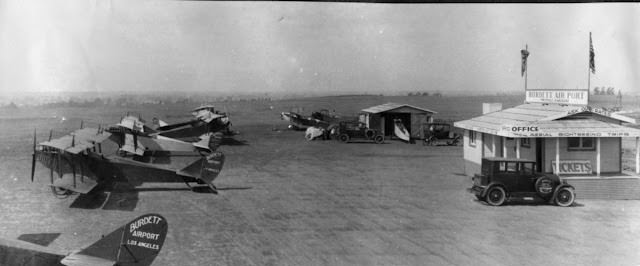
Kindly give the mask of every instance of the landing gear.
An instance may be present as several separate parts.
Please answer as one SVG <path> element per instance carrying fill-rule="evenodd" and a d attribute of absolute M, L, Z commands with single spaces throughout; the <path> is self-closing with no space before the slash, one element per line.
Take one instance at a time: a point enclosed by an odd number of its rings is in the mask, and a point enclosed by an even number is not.
<path fill-rule="evenodd" d="M 218 194 L 218 190 L 216 186 L 212 184 L 209 184 L 209 186 L 214 194 Z"/>
<path fill-rule="evenodd" d="M 52 186 L 51 187 L 52 192 L 56 198 L 63 199 L 67 198 L 71 195 L 75 194 L 73 191 L 58 187 Z"/>

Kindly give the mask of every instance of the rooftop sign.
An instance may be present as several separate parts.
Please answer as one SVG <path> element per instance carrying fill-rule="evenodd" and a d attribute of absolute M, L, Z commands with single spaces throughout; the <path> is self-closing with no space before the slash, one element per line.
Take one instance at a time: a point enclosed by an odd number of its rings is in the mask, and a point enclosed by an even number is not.
<path fill-rule="evenodd" d="M 525 90 L 526 96 L 525 101 L 529 103 L 551 103 L 558 104 L 581 105 L 588 105 L 588 90 Z"/>
<path fill-rule="evenodd" d="M 550 137 L 639 137 L 640 133 L 637 129 L 619 126 L 593 128 L 588 126 L 588 124 L 584 126 L 551 122 L 553 123 L 522 125 L 515 125 L 511 126 L 507 125 L 501 127 L 501 129 L 497 131 L 497 135 L 506 137 L 525 138 L 535 138 L 539 137 L 543 138 Z"/>

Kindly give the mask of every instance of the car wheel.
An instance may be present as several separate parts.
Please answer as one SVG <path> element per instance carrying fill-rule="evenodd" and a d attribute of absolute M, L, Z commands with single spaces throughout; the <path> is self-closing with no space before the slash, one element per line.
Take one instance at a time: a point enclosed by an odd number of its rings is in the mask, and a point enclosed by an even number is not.
<path fill-rule="evenodd" d="M 486 202 L 491 205 L 494 206 L 499 206 L 503 204 L 505 202 L 506 198 L 506 193 L 504 189 L 502 187 L 498 186 L 493 186 L 487 191 L 486 198 Z"/>
<path fill-rule="evenodd" d="M 339 136 L 339 140 L 342 142 L 346 142 L 345 143 L 349 141 L 349 136 L 346 134 L 342 134 Z"/>
<path fill-rule="evenodd" d="M 374 139 L 375 143 L 380 144 L 384 142 L 384 136 L 380 135 L 376 135 Z"/>
<path fill-rule="evenodd" d="M 558 206 L 567 207 L 572 205 L 575 199 L 575 195 L 574 190 L 568 187 L 563 187 L 558 190 L 555 198 L 555 202 Z"/>

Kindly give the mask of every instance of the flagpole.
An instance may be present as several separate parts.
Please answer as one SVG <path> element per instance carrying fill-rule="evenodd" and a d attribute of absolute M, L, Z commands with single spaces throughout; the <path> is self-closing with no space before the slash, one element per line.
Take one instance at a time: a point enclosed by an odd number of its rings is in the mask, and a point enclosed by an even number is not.
<path fill-rule="evenodd" d="M 525 94 L 527 90 L 527 86 L 528 72 L 528 66 L 526 66 L 525 71 L 525 82 L 524 86 L 525 92 Z M 528 53 L 528 44 L 525 45 L 525 49 Z M 528 65 L 528 62 L 527 63 Z"/>
<path fill-rule="evenodd" d="M 590 82 L 591 64 L 591 45 L 592 47 L 591 31 L 589 34 L 589 52 L 588 71 L 588 78 L 587 97 L 587 105 L 589 105 L 590 95 Z"/>

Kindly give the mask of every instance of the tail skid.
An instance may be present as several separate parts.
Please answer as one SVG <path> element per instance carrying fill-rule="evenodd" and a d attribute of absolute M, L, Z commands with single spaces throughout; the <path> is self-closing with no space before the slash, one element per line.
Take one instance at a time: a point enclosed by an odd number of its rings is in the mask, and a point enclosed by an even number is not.
<path fill-rule="evenodd" d="M 131 266 L 147 266 L 151 264 L 158 254 L 161 249 L 167 234 L 168 224 L 165 218 L 158 214 L 147 214 L 137 218 L 112 232 L 91 245 L 79 251 L 73 252 L 64 258 L 61 263 L 68 266 L 108 265 Z"/>

